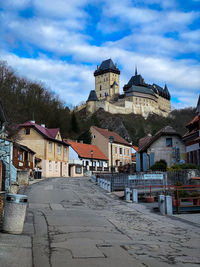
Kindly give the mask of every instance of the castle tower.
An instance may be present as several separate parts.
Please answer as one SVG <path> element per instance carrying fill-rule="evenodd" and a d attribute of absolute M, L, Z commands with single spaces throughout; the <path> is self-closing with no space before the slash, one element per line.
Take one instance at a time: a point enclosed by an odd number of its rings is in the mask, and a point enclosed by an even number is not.
<path fill-rule="evenodd" d="M 99 100 L 104 99 L 107 97 L 109 97 L 111 98 L 119 94 L 119 79 L 120 71 L 117 67 L 117 64 L 114 65 L 113 61 L 111 59 L 107 59 L 101 63 L 100 67 L 98 66 L 94 73 L 95 79 L 95 89 L 97 97 Z"/>

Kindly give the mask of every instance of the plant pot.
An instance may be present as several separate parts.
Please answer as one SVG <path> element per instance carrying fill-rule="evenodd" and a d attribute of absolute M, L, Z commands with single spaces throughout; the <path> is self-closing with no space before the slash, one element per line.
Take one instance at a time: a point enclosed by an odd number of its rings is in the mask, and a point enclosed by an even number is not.
<path fill-rule="evenodd" d="M 153 196 L 149 196 L 145 198 L 145 201 L 148 203 L 153 203 L 154 201 L 154 197 Z"/>

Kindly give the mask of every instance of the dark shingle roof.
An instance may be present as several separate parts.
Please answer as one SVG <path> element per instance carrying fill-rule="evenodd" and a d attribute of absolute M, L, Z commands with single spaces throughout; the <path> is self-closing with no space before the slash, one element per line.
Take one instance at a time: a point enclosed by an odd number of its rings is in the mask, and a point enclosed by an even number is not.
<path fill-rule="evenodd" d="M 87 102 L 90 101 L 98 101 L 97 94 L 96 96 L 96 91 L 95 90 L 91 90 L 89 96 L 87 100 Z"/>
<path fill-rule="evenodd" d="M 126 91 L 125 92 L 126 95 L 130 95 L 132 93 L 137 92 L 141 93 L 148 94 L 155 96 L 156 96 L 152 89 L 145 87 L 141 86 L 137 86 L 133 85 Z"/>
<path fill-rule="evenodd" d="M 106 59 L 108 60 L 104 60 L 101 64 L 99 68 L 94 72 L 94 76 L 111 71 L 115 73 L 120 74 L 120 70 L 115 66 L 112 60 L 113 59 Z"/>

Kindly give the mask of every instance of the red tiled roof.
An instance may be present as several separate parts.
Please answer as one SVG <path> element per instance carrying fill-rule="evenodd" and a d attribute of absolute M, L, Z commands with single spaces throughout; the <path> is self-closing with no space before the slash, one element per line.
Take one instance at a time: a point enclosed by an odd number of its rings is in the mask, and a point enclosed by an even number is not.
<path fill-rule="evenodd" d="M 136 146 L 132 146 L 135 151 L 138 151 L 139 148 Z"/>
<path fill-rule="evenodd" d="M 129 143 L 122 137 L 116 133 L 108 130 L 109 129 L 104 129 L 96 127 L 97 126 L 91 126 L 107 139 L 109 139 L 110 136 L 113 136 L 114 138 L 114 143 L 125 144 L 123 145 L 131 146 L 131 144 Z"/>
<path fill-rule="evenodd" d="M 63 141 L 57 140 L 55 138 L 59 130 L 59 128 L 47 128 L 37 124 L 31 121 L 28 121 L 24 123 L 19 125 L 19 127 L 25 127 L 29 126 L 30 127 L 34 127 L 37 131 L 43 135 L 48 139 L 51 139 L 55 141 L 61 142 Z"/>
<path fill-rule="evenodd" d="M 68 144 L 76 151 L 80 158 L 96 159 L 103 160 L 107 161 L 108 160 L 106 156 L 103 153 L 97 146 L 93 145 L 80 143 L 70 140 L 64 139 L 64 143 L 65 142 Z M 91 150 L 93 150 L 93 157 L 91 154 Z"/>

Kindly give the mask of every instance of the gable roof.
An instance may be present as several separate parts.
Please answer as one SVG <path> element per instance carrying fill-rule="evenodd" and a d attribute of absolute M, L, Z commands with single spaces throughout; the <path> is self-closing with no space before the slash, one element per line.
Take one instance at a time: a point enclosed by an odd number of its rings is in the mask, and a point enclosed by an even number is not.
<path fill-rule="evenodd" d="M 164 136 L 170 136 L 175 135 L 180 137 L 181 139 L 181 135 L 174 130 L 171 126 L 167 126 L 158 131 L 155 135 L 151 137 L 152 136 L 147 136 L 143 138 L 142 137 L 139 141 L 139 148 L 138 152 L 142 152 L 146 150 L 146 149 L 150 147 L 150 145 L 156 141 L 159 137 Z"/>
<path fill-rule="evenodd" d="M 64 139 L 64 143 L 65 142 L 69 145 L 76 151 L 80 158 L 97 159 L 106 161 L 108 160 L 106 156 L 103 153 L 97 146 L 88 144 L 78 143 L 78 142 L 66 139 Z M 91 151 L 93 151 L 93 156 L 91 155 Z"/>
<path fill-rule="evenodd" d="M 115 73 L 120 74 L 120 71 L 113 62 L 112 59 L 108 59 L 103 61 L 102 62 L 99 68 L 96 68 L 98 69 L 94 72 L 94 76 L 111 71 Z"/>
<path fill-rule="evenodd" d="M 56 139 L 55 138 L 59 131 L 60 131 L 59 128 L 47 128 L 37 124 L 35 122 L 31 121 L 28 121 L 24 123 L 19 125 L 20 128 L 25 127 L 30 127 L 34 128 L 37 132 L 43 135 L 44 137 L 53 141 L 66 144 L 61 141 Z"/>
<path fill-rule="evenodd" d="M 104 129 L 96 127 L 97 126 L 92 126 L 92 127 L 107 139 L 109 140 L 109 137 L 112 136 L 114 137 L 114 143 L 122 144 L 127 146 L 131 146 L 129 147 L 133 146 L 129 143 L 122 137 L 116 133 L 108 130 L 109 129 Z"/>

